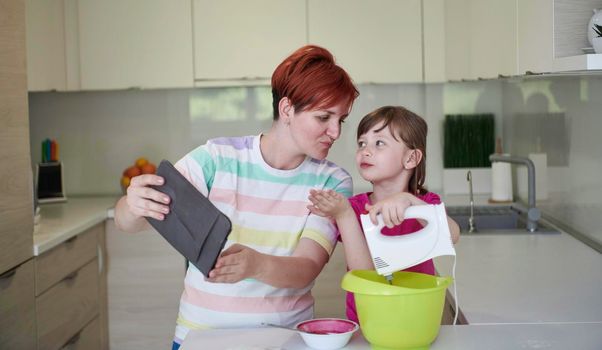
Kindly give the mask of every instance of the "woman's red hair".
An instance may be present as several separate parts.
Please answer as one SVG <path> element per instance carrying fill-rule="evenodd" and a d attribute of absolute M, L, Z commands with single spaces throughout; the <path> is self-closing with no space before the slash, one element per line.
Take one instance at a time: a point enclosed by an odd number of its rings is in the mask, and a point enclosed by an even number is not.
<path fill-rule="evenodd" d="M 329 51 L 321 47 L 313 45 L 308 45 L 298 49 L 283 61 L 274 71 L 271 82 L 272 87 L 274 120 L 279 118 L 278 107 L 279 102 L 284 96 L 290 100 L 296 111 L 311 110 L 331 107 L 343 102 L 349 109 L 359 94 L 351 79 L 344 69 L 337 65 L 333 56 Z"/>

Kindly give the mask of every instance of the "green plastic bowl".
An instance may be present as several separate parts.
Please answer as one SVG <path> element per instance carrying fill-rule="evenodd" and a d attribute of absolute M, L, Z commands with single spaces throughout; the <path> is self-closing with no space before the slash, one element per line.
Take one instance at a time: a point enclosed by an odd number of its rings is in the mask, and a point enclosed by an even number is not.
<path fill-rule="evenodd" d="M 439 331 L 445 299 L 445 292 L 447 287 L 452 281 L 452 277 L 441 277 L 418 273 L 408 272 L 397 272 L 393 274 L 392 286 L 387 282 L 385 278 L 370 270 L 355 270 L 347 272 L 342 281 L 342 289 L 354 293 L 357 312 L 362 333 L 374 350 L 409 349 L 428 349 L 430 345 L 435 339 Z"/>

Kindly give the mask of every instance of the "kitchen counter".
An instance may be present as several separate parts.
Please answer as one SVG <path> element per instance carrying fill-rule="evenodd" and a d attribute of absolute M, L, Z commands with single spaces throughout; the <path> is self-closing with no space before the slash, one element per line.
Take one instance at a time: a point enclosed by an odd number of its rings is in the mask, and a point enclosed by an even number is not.
<path fill-rule="evenodd" d="M 94 197 L 73 197 L 62 203 L 49 203 L 40 205 L 40 220 L 34 229 L 34 236 L 33 234 L 34 245 L 33 249 L 34 256 L 38 256 L 58 245 L 70 238 L 83 232 L 87 229 L 97 224 L 102 222 L 108 218 L 108 210 L 112 208 L 117 200 L 115 196 L 102 197 L 96 196 Z"/>
<path fill-rule="evenodd" d="M 470 324 L 602 322 L 602 255 L 566 233 L 554 234 L 528 234 L 520 231 L 506 233 L 492 234 L 463 234 L 456 246 L 457 259 L 456 276 L 459 306 Z M 439 257 L 434 260 L 438 271 L 441 275 L 450 275 L 452 270 L 453 257 Z"/>
<path fill-rule="evenodd" d="M 602 323 L 574 323 L 570 324 L 535 324 L 442 326 L 438 337 L 431 346 L 430 350 L 475 350 L 538 349 L 561 350 L 569 349 L 592 350 L 600 350 L 602 343 Z M 257 328 L 253 329 L 224 329 L 204 331 L 191 331 L 181 346 L 180 350 L 208 349 L 217 350 L 258 350 L 263 349 L 310 350 L 298 334 L 286 330 L 270 328 Z M 344 350 L 371 350 L 370 346 L 358 331 Z"/>

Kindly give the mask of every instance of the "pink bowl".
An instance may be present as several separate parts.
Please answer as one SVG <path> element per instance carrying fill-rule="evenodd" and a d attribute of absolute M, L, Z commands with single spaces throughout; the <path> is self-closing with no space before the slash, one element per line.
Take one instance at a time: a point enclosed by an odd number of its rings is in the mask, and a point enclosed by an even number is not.
<path fill-rule="evenodd" d="M 358 324 L 350 320 L 333 318 L 323 318 L 319 319 L 314 319 L 301 322 L 296 325 L 296 329 L 301 330 L 299 333 L 307 345 L 313 349 L 324 350 L 334 350 L 344 347 L 349 341 L 354 332 L 359 328 Z"/>

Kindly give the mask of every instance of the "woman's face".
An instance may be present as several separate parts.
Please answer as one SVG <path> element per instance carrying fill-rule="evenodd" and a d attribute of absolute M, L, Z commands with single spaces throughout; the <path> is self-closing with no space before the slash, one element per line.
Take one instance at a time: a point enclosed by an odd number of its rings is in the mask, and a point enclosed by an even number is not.
<path fill-rule="evenodd" d="M 404 162 L 406 162 L 412 150 L 408 148 L 401 139 L 398 140 L 394 138 L 389 127 L 382 129 L 383 123 L 379 123 L 358 138 L 358 147 L 356 153 L 356 165 L 360 174 L 366 181 L 375 182 L 394 179 L 400 176 L 404 170 Z"/>
<path fill-rule="evenodd" d="M 331 147 L 335 140 L 339 138 L 341 131 L 341 125 L 349 113 L 348 105 L 340 104 L 329 108 L 314 110 L 308 110 L 294 113 L 294 117 L 289 119 L 292 141 L 294 142 L 300 153 L 321 160 L 326 158 Z"/>

